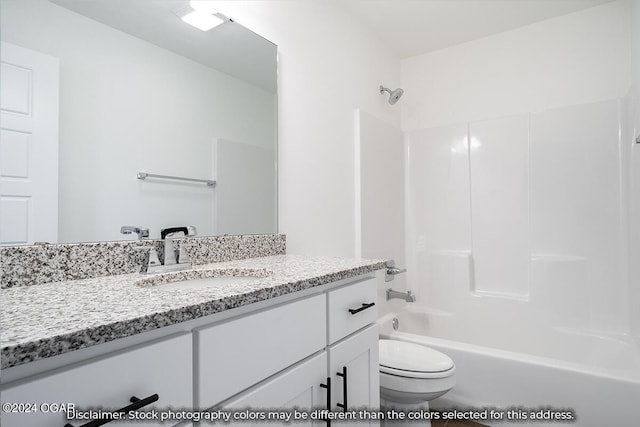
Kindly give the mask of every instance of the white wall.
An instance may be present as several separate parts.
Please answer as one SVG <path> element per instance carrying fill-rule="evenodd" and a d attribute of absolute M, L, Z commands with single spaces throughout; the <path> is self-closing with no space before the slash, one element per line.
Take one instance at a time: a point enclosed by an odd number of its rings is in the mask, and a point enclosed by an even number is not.
<path fill-rule="evenodd" d="M 401 79 L 404 89 L 402 121 L 403 131 L 470 121 L 475 121 L 621 97 L 626 96 L 631 80 L 629 57 L 631 35 L 628 1 L 617 1 L 527 26 L 453 47 L 403 60 L 401 66 Z"/>
<path fill-rule="evenodd" d="M 398 106 L 390 107 L 378 91 L 379 84 L 395 87 L 399 85 L 399 61 L 358 24 L 344 15 L 330 4 L 319 0 L 307 1 L 285 1 L 215 1 L 220 11 L 278 45 L 279 59 L 278 95 L 279 109 L 279 151 L 278 155 L 279 231 L 287 234 L 287 251 L 293 253 L 351 256 L 355 255 L 354 148 L 354 108 L 360 108 L 399 126 L 400 112 Z"/>
<path fill-rule="evenodd" d="M 633 79 L 636 95 L 640 95 L 640 19 L 640 0 L 632 0 L 631 5 L 631 15 L 632 37 L 633 41 L 632 45 L 633 53 Z"/>
<path fill-rule="evenodd" d="M 632 83 L 631 50 L 632 31 L 629 1 L 618 1 L 443 50 L 403 60 L 401 74 L 404 91 L 402 125 L 408 136 L 407 255 L 409 286 L 419 284 L 418 303 L 434 311 L 452 313 L 472 323 L 486 325 L 496 343 L 516 330 L 544 337 L 551 327 L 625 335 L 629 332 L 629 291 L 626 272 L 626 163 L 629 157 L 628 140 L 620 140 L 620 127 L 624 122 L 623 102 Z"/>
<path fill-rule="evenodd" d="M 195 225 L 203 235 L 213 234 L 213 188 L 199 185 L 138 181 L 135 172 L 142 170 L 151 173 L 213 179 L 213 145 L 216 137 L 258 146 L 273 146 L 276 131 L 274 117 L 275 95 L 143 41 L 98 23 L 46 1 L 2 1 L 2 39 L 60 58 L 60 169 L 59 242 L 123 239 L 119 231 L 120 225 L 138 225 L 151 228 L 152 237 L 158 237 L 160 228 L 178 225 Z"/>

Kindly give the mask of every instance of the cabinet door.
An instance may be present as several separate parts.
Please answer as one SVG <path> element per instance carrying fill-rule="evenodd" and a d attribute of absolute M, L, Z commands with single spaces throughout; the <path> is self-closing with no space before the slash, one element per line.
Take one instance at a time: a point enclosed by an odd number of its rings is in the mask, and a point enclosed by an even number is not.
<path fill-rule="evenodd" d="M 358 409 L 367 409 L 371 411 L 378 411 L 380 403 L 379 390 L 378 341 L 378 326 L 374 324 L 365 329 L 329 347 L 329 359 L 330 375 L 332 379 L 332 410 L 337 411 L 345 410 L 342 406 L 345 402 L 345 382 L 346 380 L 346 410 L 350 411 Z M 379 425 L 376 420 L 359 420 L 343 424 L 337 421 L 332 422 L 332 425 Z"/>
<path fill-rule="evenodd" d="M 295 366 L 234 398 L 223 404 L 222 409 L 230 412 L 237 411 L 234 416 L 264 415 L 266 417 L 272 416 L 271 420 L 238 420 L 232 423 L 237 424 L 263 426 L 266 422 L 270 425 L 290 425 L 294 421 L 296 426 L 301 425 L 324 425 L 324 422 L 313 422 L 309 420 L 294 420 L 294 407 L 299 414 L 309 414 L 312 409 L 326 408 L 327 391 L 320 387 L 320 383 L 326 383 L 327 356 L 324 352 Z M 289 420 L 278 418 L 279 414 L 292 414 Z"/>
<path fill-rule="evenodd" d="M 131 405 L 129 399 L 133 396 L 144 399 L 155 394 L 159 397 L 156 402 L 142 408 L 140 412 L 154 408 L 159 411 L 168 408 L 190 409 L 192 405 L 192 368 L 191 333 L 100 358 L 29 381 L 7 387 L 2 389 L 2 404 L 12 403 L 20 410 L 19 404 L 28 404 L 26 409 L 35 409 L 35 412 L 21 413 L 8 413 L 3 410 L 1 423 L 3 427 L 62 427 L 68 422 L 77 427 L 86 423 L 92 419 L 66 421 L 65 412 L 47 411 L 55 409 L 54 404 L 74 404 L 77 410 L 101 409 L 106 410 L 115 410 Z M 143 423 L 139 421 L 112 421 L 108 426 L 164 426 L 176 424 L 155 422 Z"/>

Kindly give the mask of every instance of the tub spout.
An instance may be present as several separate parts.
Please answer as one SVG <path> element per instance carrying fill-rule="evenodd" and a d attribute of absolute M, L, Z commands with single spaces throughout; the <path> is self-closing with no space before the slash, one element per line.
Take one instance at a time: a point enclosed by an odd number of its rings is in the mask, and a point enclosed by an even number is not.
<path fill-rule="evenodd" d="M 388 288 L 386 292 L 386 297 L 387 301 L 393 299 L 403 299 L 407 302 L 414 302 L 416 301 L 416 297 L 414 296 L 410 290 L 406 292 L 402 292 L 396 291 L 391 288 Z"/>

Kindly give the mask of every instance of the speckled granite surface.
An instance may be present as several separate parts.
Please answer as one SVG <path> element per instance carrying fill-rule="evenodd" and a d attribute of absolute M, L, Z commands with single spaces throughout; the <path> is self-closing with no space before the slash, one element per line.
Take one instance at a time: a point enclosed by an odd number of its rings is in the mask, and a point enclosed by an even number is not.
<path fill-rule="evenodd" d="M 273 234 L 271 235 L 234 235 L 224 236 L 202 237 L 183 239 L 175 239 L 176 244 L 179 245 L 185 242 L 187 243 L 186 250 L 194 265 L 198 265 L 210 263 L 268 256 L 286 254 L 286 236 L 283 234 Z"/>
<path fill-rule="evenodd" d="M 134 248 L 150 244 L 155 247 L 160 257 L 163 253 L 164 242 L 160 240 L 128 241 L 24 246 L 0 247 L 0 267 L 1 273 L 0 288 L 35 285 L 59 281 L 83 279 L 138 272 L 142 253 Z M 286 254 L 286 237 L 282 234 L 269 234 L 265 235 L 242 235 L 186 238 L 174 240 L 178 246 L 181 241 L 188 240 L 187 252 L 192 258 L 193 265 L 282 254 Z"/>
<path fill-rule="evenodd" d="M 384 261 L 372 260 L 279 255 L 210 264 L 194 267 L 194 270 L 226 269 L 231 268 L 262 272 L 266 277 L 250 278 L 245 283 L 198 289 L 163 289 L 155 283 L 140 283 L 144 280 L 152 280 L 150 276 L 137 273 L 89 279 L 51 283 L 34 286 L 8 288 L 0 290 L 2 305 L 0 316 L 2 369 L 166 326 L 201 317 L 301 290 L 360 275 L 384 268 Z"/>

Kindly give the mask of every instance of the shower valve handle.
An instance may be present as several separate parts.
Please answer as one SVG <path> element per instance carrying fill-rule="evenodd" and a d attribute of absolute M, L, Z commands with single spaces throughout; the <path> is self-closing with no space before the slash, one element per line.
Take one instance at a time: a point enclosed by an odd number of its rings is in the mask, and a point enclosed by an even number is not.
<path fill-rule="evenodd" d="M 385 282 L 388 282 L 393 280 L 395 275 L 403 273 L 404 273 L 408 270 L 406 268 L 402 269 L 396 267 L 395 264 L 395 260 L 391 259 L 386 262 L 385 277 Z"/>
<path fill-rule="evenodd" d="M 387 270 L 387 274 L 394 275 L 400 274 L 405 272 L 407 271 L 406 267 L 405 269 L 401 269 L 394 267 L 387 267 L 386 272 Z"/>

